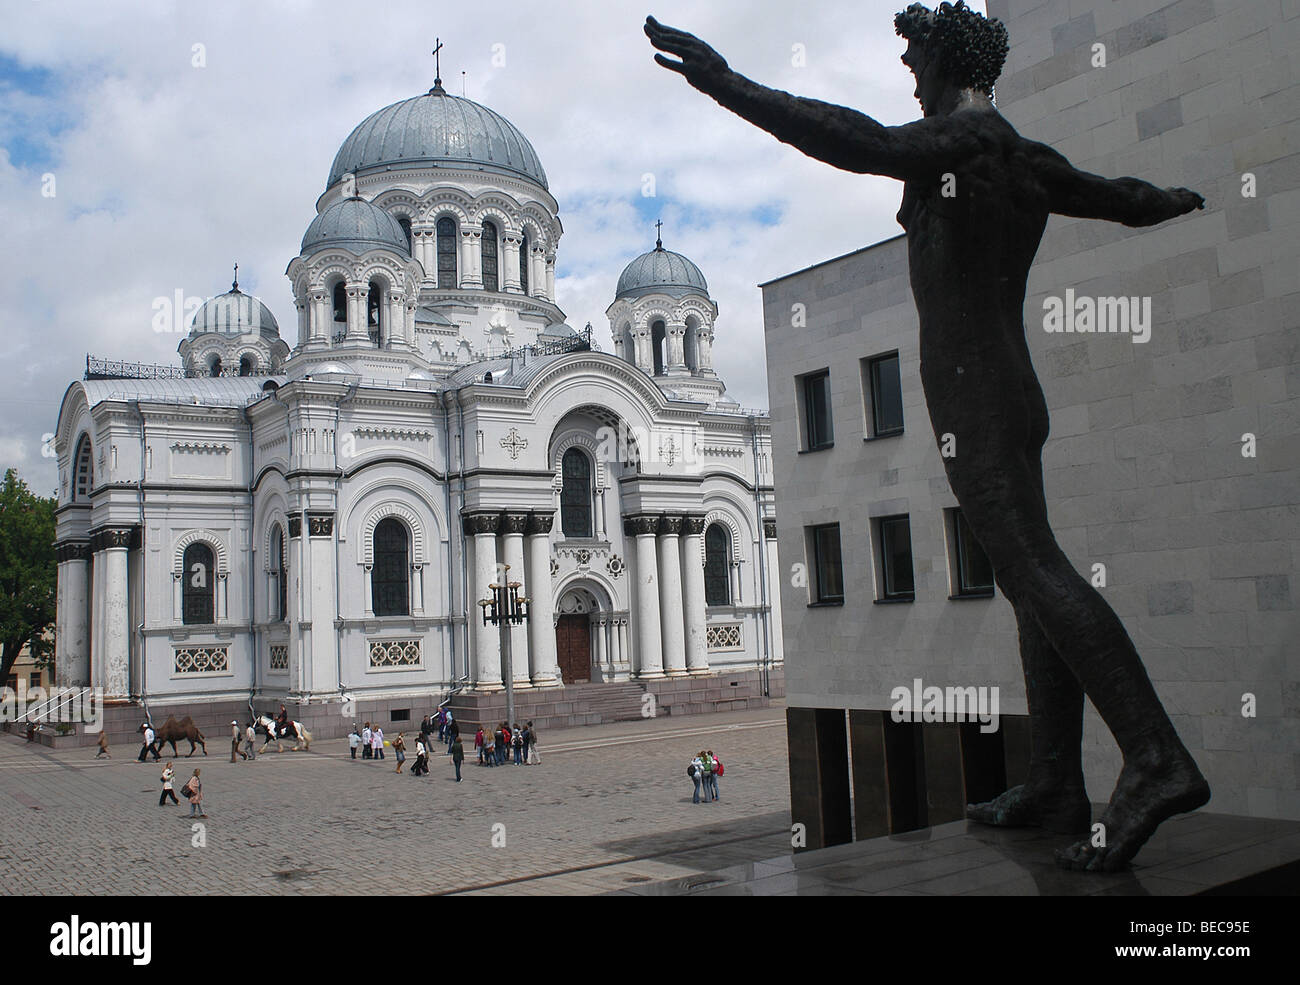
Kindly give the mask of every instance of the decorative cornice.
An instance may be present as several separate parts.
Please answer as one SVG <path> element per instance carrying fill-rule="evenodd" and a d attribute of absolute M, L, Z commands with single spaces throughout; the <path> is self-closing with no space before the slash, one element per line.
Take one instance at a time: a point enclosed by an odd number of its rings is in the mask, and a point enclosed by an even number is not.
<path fill-rule="evenodd" d="M 360 427 L 353 430 L 353 434 L 359 438 L 371 438 L 401 440 L 429 440 L 434 436 L 431 431 L 408 429 Z"/>
<path fill-rule="evenodd" d="M 675 536 L 679 535 L 682 531 L 683 519 L 682 515 L 674 515 L 666 514 L 659 517 L 658 533 L 662 535 Z"/>
<path fill-rule="evenodd" d="M 692 536 L 697 536 L 702 534 L 706 525 L 706 519 L 704 515 L 700 514 L 692 514 L 683 517 L 683 527 L 682 531 L 685 535 Z"/>
<path fill-rule="evenodd" d="M 506 534 L 523 534 L 528 526 L 530 514 L 526 513 L 512 513 L 508 512 L 503 515 L 503 523 L 502 532 Z"/>
<path fill-rule="evenodd" d="M 210 443 L 178 442 L 169 446 L 172 451 L 177 452 L 200 453 L 213 453 L 228 454 L 231 450 L 231 446 L 226 444 Z"/>
<path fill-rule="evenodd" d="M 300 538 L 302 531 L 302 520 L 301 516 L 295 514 L 288 517 L 288 528 L 290 538 Z"/>
<path fill-rule="evenodd" d="M 133 549 L 139 547 L 142 539 L 139 535 L 139 528 L 135 526 L 121 528 L 104 528 L 91 532 L 89 540 L 89 548 L 92 553 L 97 553 L 107 549 Z"/>
<path fill-rule="evenodd" d="M 633 536 L 655 535 L 658 530 L 660 516 L 656 514 L 639 514 L 624 516 L 624 531 L 626 535 Z"/>
<path fill-rule="evenodd" d="M 55 550 L 57 563 L 63 563 L 67 561 L 88 561 L 91 555 L 90 543 L 84 540 L 56 542 Z"/>
<path fill-rule="evenodd" d="M 776 528 L 776 522 L 774 518 L 765 518 L 762 520 L 763 528 L 763 536 L 767 539 L 775 539 L 777 535 Z"/>

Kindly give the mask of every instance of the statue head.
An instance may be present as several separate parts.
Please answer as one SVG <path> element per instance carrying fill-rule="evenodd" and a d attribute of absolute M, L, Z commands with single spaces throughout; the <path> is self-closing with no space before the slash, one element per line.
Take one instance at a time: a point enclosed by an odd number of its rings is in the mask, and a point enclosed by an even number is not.
<path fill-rule="evenodd" d="M 965 0 L 956 3 L 942 2 L 935 11 L 915 2 L 895 16 L 896 33 L 910 42 L 902 59 L 918 79 L 916 93 L 927 116 L 938 112 L 945 100 L 967 88 L 991 97 L 994 85 L 1001 72 L 1009 47 L 1008 32 L 1000 20 L 988 18 L 966 6 Z"/>

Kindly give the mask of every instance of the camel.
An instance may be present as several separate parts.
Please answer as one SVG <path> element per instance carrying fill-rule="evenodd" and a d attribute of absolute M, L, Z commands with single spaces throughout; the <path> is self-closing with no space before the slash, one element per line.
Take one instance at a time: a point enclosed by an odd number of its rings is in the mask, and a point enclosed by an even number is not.
<path fill-rule="evenodd" d="M 174 716 L 169 715 L 162 727 L 156 731 L 155 746 L 160 750 L 166 742 L 171 744 L 174 756 L 178 755 L 176 745 L 177 740 L 185 739 L 189 741 L 191 748 L 186 758 L 194 754 L 196 745 L 201 746 L 205 756 L 207 755 L 204 737 L 193 721 L 188 715 L 178 722 Z"/>

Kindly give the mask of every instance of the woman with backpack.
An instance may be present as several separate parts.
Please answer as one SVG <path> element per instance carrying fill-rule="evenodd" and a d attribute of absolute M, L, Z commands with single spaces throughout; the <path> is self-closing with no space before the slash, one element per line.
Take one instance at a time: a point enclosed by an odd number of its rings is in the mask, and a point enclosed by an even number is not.
<path fill-rule="evenodd" d="M 714 754 L 712 750 L 708 750 L 707 755 L 710 759 L 712 763 L 712 772 L 708 774 L 712 799 L 715 801 L 720 799 L 718 789 L 718 778 L 723 774 L 723 767 L 720 761 Z"/>
<path fill-rule="evenodd" d="M 195 768 L 193 774 L 181 791 L 187 798 L 191 806 L 191 817 L 207 818 L 206 812 L 199 813 L 202 809 L 202 788 L 199 768 Z"/>
<path fill-rule="evenodd" d="M 694 781 L 694 788 L 693 803 L 700 803 L 700 796 L 701 784 L 703 780 L 703 768 L 702 753 L 694 758 L 688 766 L 688 776 Z"/>

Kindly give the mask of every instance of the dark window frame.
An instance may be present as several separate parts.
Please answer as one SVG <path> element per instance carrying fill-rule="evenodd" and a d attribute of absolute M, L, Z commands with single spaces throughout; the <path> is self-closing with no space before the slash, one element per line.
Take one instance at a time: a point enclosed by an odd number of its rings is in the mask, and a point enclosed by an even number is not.
<path fill-rule="evenodd" d="M 499 259 L 500 255 L 499 230 L 495 223 L 486 219 L 482 224 L 481 243 L 481 277 L 484 291 L 500 292 L 500 278 Z"/>
<path fill-rule="evenodd" d="M 895 351 L 866 359 L 865 379 L 869 390 L 868 399 L 871 410 L 871 434 L 867 436 L 868 440 L 898 436 L 905 432 L 905 419 L 903 407 L 899 353 Z M 897 409 L 897 424 L 882 425 L 881 420 L 886 416 L 882 408 L 883 390 L 880 374 L 882 366 L 892 360 L 894 364 L 898 400 Z"/>
<path fill-rule="evenodd" d="M 834 447 L 834 433 L 830 385 L 830 370 L 826 369 L 799 376 L 799 398 L 801 402 L 803 415 L 802 451 L 811 452 Z M 820 396 L 822 414 L 818 415 L 818 396 Z"/>
<path fill-rule="evenodd" d="M 990 560 L 970 528 L 959 507 L 951 511 L 954 552 L 954 576 L 955 598 L 988 598 L 993 596 L 995 583 Z M 967 584 L 966 562 L 970 560 L 978 564 L 981 558 L 988 571 L 988 584 Z"/>
<path fill-rule="evenodd" d="M 411 538 L 409 529 L 399 519 L 390 516 L 378 521 L 372 533 L 371 605 L 375 617 L 400 616 L 410 617 L 410 562 Z"/>
<path fill-rule="evenodd" d="M 561 523 L 562 533 L 565 538 L 591 539 L 594 535 L 594 522 L 592 498 L 592 484 L 594 472 L 593 462 L 583 450 L 571 446 L 563 455 L 561 461 Z M 584 473 L 580 475 L 577 469 L 571 469 L 570 462 L 583 462 Z M 579 502 L 579 484 L 582 496 Z"/>
<path fill-rule="evenodd" d="M 519 254 L 519 275 L 521 291 L 524 295 L 529 295 L 529 274 L 530 246 L 527 234 L 523 232 L 521 236 Z"/>
<path fill-rule="evenodd" d="M 444 215 L 437 220 L 435 227 L 436 255 L 435 260 L 437 289 L 455 289 L 459 286 L 457 272 L 458 247 L 457 240 L 457 223 L 452 217 Z"/>
<path fill-rule="evenodd" d="M 813 588 L 811 606 L 844 605 L 843 555 L 840 534 L 840 524 L 836 522 L 809 527 L 809 545 L 811 554 L 812 584 Z M 833 533 L 834 559 L 829 556 L 830 540 L 823 541 L 823 535 Z M 832 559 L 834 564 L 834 579 L 828 577 Z M 838 587 L 838 592 L 831 590 Z"/>
<path fill-rule="evenodd" d="M 726 606 L 732 604 L 731 581 L 731 533 L 724 524 L 715 521 L 707 527 L 704 535 L 705 557 L 704 570 L 705 602 L 706 606 Z M 721 536 L 720 543 L 716 537 Z"/>
<path fill-rule="evenodd" d="M 881 575 L 880 584 L 880 593 L 877 602 L 911 602 L 915 600 L 915 568 L 914 557 L 911 546 L 910 525 L 910 514 L 901 514 L 877 518 L 875 522 L 879 541 L 879 558 Z M 910 587 L 906 589 L 901 588 L 897 583 L 898 572 L 895 567 L 893 553 L 891 549 L 891 531 L 896 530 L 901 523 L 907 534 L 907 551 L 908 565 L 907 580 Z"/>
<path fill-rule="evenodd" d="M 217 622 L 215 608 L 217 575 L 216 568 L 216 549 L 205 541 L 195 541 L 187 546 L 182 556 L 182 625 L 213 625 Z M 193 585 L 194 567 L 202 563 L 206 568 L 206 585 L 201 587 Z"/>

